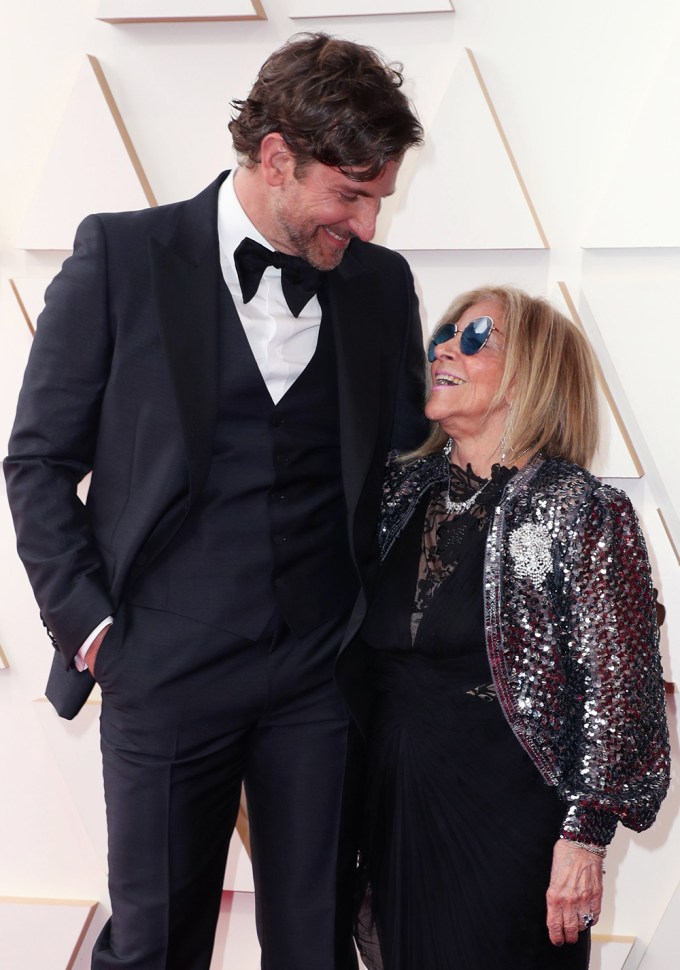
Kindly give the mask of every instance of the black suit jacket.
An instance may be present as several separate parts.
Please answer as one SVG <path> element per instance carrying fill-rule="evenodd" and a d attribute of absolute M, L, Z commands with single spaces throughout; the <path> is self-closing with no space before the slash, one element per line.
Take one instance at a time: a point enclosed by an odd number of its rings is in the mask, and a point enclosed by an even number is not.
<path fill-rule="evenodd" d="M 92 686 L 92 679 L 73 670 L 72 658 L 99 621 L 115 612 L 128 585 L 154 558 L 179 528 L 203 484 L 210 463 L 217 410 L 220 265 L 217 232 L 217 193 L 226 173 L 190 201 L 135 212 L 88 216 L 78 228 L 73 254 L 50 285 L 25 374 L 5 465 L 8 493 L 18 538 L 18 547 L 46 625 L 59 652 L 49 691 L 65 716 L 73 716 Z M 342 469 L 351 546 L 364 591 L 369 586 L 376 562 L 375 530 L 386 454 L 391 447 L 410 447 L 423 437 L 423 349 L 412 275 L 404 259 L 394 252 L 354 239 L 339 268 L 327 274 L 328 303 L 332 316 L 338 372 Z M 86 505 L 77 498 L 76 486 L 91 470 L 92 474 Z M 348 630 L 348 641 L 364 615 L 361 596 Z"/>

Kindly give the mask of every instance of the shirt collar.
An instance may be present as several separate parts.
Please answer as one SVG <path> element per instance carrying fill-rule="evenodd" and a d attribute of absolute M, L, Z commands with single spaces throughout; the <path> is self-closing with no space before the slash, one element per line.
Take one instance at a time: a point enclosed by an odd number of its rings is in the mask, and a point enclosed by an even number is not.
<path fill-rule="evenodd" d="M 240 204 L 235 191 L 234 180 L 236 169 L 232 169 L 220 187 L 218 197 L 218 235 L 220 243 L 220 250 L 232 258 L 236 248 L 244 238 L 248 237 L 273 251 L 272 246 L 255 227 Z"/>

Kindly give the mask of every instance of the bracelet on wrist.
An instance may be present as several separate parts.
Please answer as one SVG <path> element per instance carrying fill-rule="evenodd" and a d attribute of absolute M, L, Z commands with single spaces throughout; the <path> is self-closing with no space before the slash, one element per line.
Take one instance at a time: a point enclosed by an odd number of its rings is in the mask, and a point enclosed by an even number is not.
<path fill-rule="evenodd" d="M 597 856 L 603 860 L 607 854 L 607 848 L 604 846 L 568 839 L 561 836 L 562 839 L 577 847 L 581 848 Z"/>

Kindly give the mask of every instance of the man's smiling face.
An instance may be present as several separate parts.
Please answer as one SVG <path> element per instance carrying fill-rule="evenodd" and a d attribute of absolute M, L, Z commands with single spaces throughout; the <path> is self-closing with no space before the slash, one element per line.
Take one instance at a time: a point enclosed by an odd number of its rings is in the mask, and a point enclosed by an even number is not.
<path fill-rule="evenodd" d="M 270 240 L 280 251 L 302 257 L 318 269 L 326 272 L 339 266 L 350 239 L 355 236 L 367 242 L 373 238 L 382 199 L 394 193 L 397 176 L 401 162 L 389 161 L 377 178 L 367 181 L 356 181 L 336 168 L 312 161 L 297 176 L 292 172 L 281 187 L 272 210 L 273 223 Z"/>

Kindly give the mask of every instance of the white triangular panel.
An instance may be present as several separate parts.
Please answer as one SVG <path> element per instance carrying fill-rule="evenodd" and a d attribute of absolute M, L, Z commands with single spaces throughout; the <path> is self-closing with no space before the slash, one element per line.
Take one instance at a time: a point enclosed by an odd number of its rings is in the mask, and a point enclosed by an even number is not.
<path fill-rule="evenodd" d="M 256 931 L 255 916 L 255 899 L 253 893 L 239 892 L 223 892 L 222 897 L 210 970 L 261 970 L 261 952 Z"/>
<path fill-rule="evenodd" d="M 119 23 L 216 21 L 267 19 L 260 0 L 101 0 L 97 13 L 97 19 L 113 23 Z"/>
<path fill-rule="evenodd" d="M 99 733 L 99 720 L 101 708 L 98 688 L 87 702 L 74 721 L 61 721 L 46 697 L 35 700 L 32 706 L 41 726 L 47 744 L 54 758 L 66 790 L 71 797 L 74 811 L 78 813 L 84 828 L 97 855 L 103 873 L 107 868 L 107 838 L 103 783 L 101 779 L 101 759 Z"/>
<path fill-rule="evenodd" d="M 651 457 L 672 505 L 668 519 L 677 521 L 680 514 L 680 452 L 676 445 L 676 439 L 668 440 L 668 415 L 680 415 L 680 385 L 677 362 L 680 351 L 680 322 L 677 311 L 677 280 L 673 277 L 650 279 L 626 279 L 620 274 L 614 279 L 584 281 L 582 285 L 584 295 L 609 356 L 626 401 L 618 401 L 625 422 L 629 430 L 637 429 L 637 441 L 643 442 L 646 451 Z M 648 459 L 641 455 L 646 471 Z"/>
<path fill-rule="evenodd" d="M 73 966 L 73 962 L 94 913 L 97 903 L 91 901 L 0 897 L 0 963 L 4 970 L 64 970 Z"/>
<path fill-rule="evenodd" d="M 678 927 L 680 923 L 680 884 L 672 897 L 668 906 L 655 932 L 639 965 L 639 970 L 668 970 L 672 967 L 676 967 L 678 962 Z"/>
<path fill-rule="evenodd" d="M 103 76 L 97 62 L 92 58 L 85 63 L 77 79 L 73 94 L 64 116 L 18 242 L 19 248 L 41 250 L 68 250 L 72 248 L 75 229 L 82 218 L 92 212 L 146 208 L 150 202 L 134 163 L 138 161 L 131 145 L 125 141 L 114 113 L 118 109 L 107 100 L 108 90 L 102 87 Z"/>
<path fill-rule="evenodd" d="M 590 469 L 596 476 L 604 478 L 638 478 L 642 473 L 642 469 L 621 415 L 603 370 L 598 362 L 598 398 L 600 418 L 600 444 Z M 551 302 L 586 333 L 575 306 L 573 295 L 563 283 L 551 295 Z"/>
<path fill-rule="evenodd" d="M 225 890 L 241 892 L 254 892 L 254 885 L 252 865 L 239 831 L 235 829 L 231 839 L 223 884 Z"/>
<path fill-rule="evenodd" d="M 635 454 L 631 450 L 628 437 L 622 431 L 616 413 L 612 408 L 611 399 L 607 392 L 607 388 L 600 382 L 598 386 L 598 398 L 600 418 L 600 443 L 591 466 L 591 471 L 597 476 L 603 478 L 637 478 L 640 474 L 640 468 L 635 459 Z"/>
<path fill-rule="evenodd" d="M 622 151 L 612 166 L 611 176 L 601 202 L 585 235 L 584 248 L 607 248 L 680 247 L 680 140 L 677 134 L 677 120 L 680 103 L 680 36 L 672 48 Z"/>
<path fill-rule="evenodd" d="M 594 936 L 591 940 L 590 970 L 623 970 L 635 942 L 635 937 L 619 936 Z"/>
<path fill-rule="evenodd" d="M 450 12 L 454 10 L 452 0 L 292 0 L 289 14 L 290 18 L 315 18 L 372 15 L 389 15 L 419 13 Z"/>
<path fill-rule="evenodd" d="M 385 236 L 387 245 L 400 250 L 439 249 L 545 249 L 547 244 L 470 51 L 460 59 L 423 147 L 408 154 L 398 192 L 393 203 L 385 206 L 385 214 L 393 214 Z"/>

